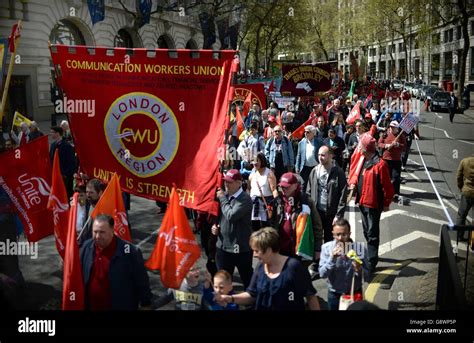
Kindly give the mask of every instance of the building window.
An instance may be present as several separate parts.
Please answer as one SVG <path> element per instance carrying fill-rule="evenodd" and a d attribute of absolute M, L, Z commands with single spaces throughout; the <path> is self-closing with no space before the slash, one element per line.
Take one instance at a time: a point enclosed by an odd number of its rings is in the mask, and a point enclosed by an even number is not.
<path fill-rule="evenodd" d="M 16 19 L 15 14 L 15 0 L 9 0 L 9 18 L 12 19 Z"/>
<path fill-rule="evenodd" d="M 471 47 L 470 52 L 470 79 L 474 78 L 474 47 Z"/>
<path fill-rule="evenodd" d="M 444 55 L 445 63 L 444 73 L 446 78 L 452 78 L 453 70 L 453 54 L 450 50 L 450 52 L 445 52 Z"/>
<path fill-rule="evenodd" d="M 462 31 L 461 26 L 457 26 L 456 31 L 456 40 L 460 40 L 462 37 Z"/>
<path fill-rule="evenodd" d="M 123 29 L 120 29 L 114 39 L 114 47 L 133 48 L 133 40 L 130 34 L 127 30 Z"/>
<path fill-rule="evenodd" d="M 369 52 L 369 56 L 376 56 L 376 48 L 371 48 Z"/>
<path fill-rule="evenodd" d="M 471 30 L 471 35 L 474 35 L 474 21 L 472 21 L 470 22 L 471 26 L 470 24 Z"/>
<path fill-rule="evenodd" d="M 340 60 L 343 61 L 344 57 L 343 53 L 340 53 Z"/>
<path fill-rule="evenodd" d="M 436 33 L 432 35 L 432 44 L 435 45 L 439 45 L 441 40 L 441 33 Z"/>
<path fill-rule="evenodd" d="M 432 56 L 432 61 L 431 65 L 432 69 L 432 78 L 433 78 L 437 79 L 439 75 L 440 63 L 440 54 L 435 54 L 433 55 Z"/>
<path fill-rule="evenodd" d="M 452 42 L 454 38 L 454 29 L 452 28 L 448 31 L 449 33 L 449 42 Z"/>
<path fill-rule="evenodd" d="M 371 62 L 369 65 L 370 75 L 371 77 L 375 77 L 376 75 L 376 64 L 375 62 Z"/>
<path fill-rule="evenodd" d="M 385 47 L 381 47 L 380 50 L 380 54 L 382 55 L 386 55 L 386 47 L 384 46 Z"/>
<path fill-rule="evenodd" d="M 354 55 L 357 60 L 359 56 L 359 52 L 357 51 L 355 51 Z"/>
<path fill-rule="evenodd" d="M 399 52 L 399 53 L 404 52 L 404 43 L 402 42 L 403 43 L 399 43 L 399 48 L 398 46 Z"/>
<path fill-rule="evenodd" d="M 400 59 L 399 62 L 399 75 L 400 79 L 404 79 L 406 76 L 406 66 L 405 59 Z"/>
<path fill-rule="evenodd" d="M 77 26 L 68 20 L 65 19 L 58 22 L 54 27 L 51 32 L 50 37 L 50 41 L 52 44 L 75 45 L 85 45 L 85 41 L 84 37 L 82 33 Z"/>

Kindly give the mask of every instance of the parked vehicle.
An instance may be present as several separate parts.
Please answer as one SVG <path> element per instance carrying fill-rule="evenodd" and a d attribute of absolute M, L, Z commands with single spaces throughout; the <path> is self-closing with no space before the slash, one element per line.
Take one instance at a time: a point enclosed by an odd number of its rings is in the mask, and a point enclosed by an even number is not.
<path fill-rule="evenodd" d="M 398 90 L 398 91 L 402 90 L 403 86 L 402 82 L 399 80 L 395 79 L 391 81 L 391 86 L 392 90 Z"/>
<path fill-rule="evenodd" d="M 426 92 L 431 86 L 429 85 L 425 85 L 427 86 L 422 86 L 422 87 L 419 92 L 420 100 L 424 101 L 426 98 Z"/>
<path fill-rule="evenodd" d="M 430 110 L 433 111 L 439 111 L 444 110 L 449 111 L 450 95 L 448 92 L 440 91 L 436 91 L 433 95 L 430 104 Z"/>
<path fill-rule="evenodd" d="M 411 92 L 412 96 L 418 99 L 420 96 L 420 92 L 423 86 L 422 84 L 415 84 L 413 88 L 412 87 Z"/>
<path fill-rule="evenodd" d="M 433 96 L 435 92 L 439 91 L 443 91 L 441 89 L 435 86 L 430 86 L 426 91 L 425 93 L 426 97 L 429 101 L 431 101 Z"/>
<path fill-rule="evenodd" d="M 414 83 L 410 82 L 405 82 L 403 89 L 407 91 L 411 94 L 411 90 L 413 89 L 414 85 Z"/>

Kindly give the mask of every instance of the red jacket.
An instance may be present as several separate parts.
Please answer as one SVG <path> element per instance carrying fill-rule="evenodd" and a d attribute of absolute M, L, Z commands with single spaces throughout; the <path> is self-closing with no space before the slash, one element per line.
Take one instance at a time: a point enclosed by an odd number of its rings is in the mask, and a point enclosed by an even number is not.
<path fill-rule="evenodd" d="M 395 145 L 389 150 L 385 148 L 385 144 L 390 144 L 397 138 L 390 130 L 386 137 L 381 137 L 379 140 L 378 145 L 383 151 L 383 159 L 386 160 L 401 161 L 401 153 L 405 150 L 406 142 L 405 135 L 403 134 L 399 137 L 398 141 L 399 145 L 395 147 Z"/>
<path fill-rule="evenodd" d="M 377 155 L 375 155 L 371 160 L 366 163 L 370 164 L 366 167 L 365 162 L 361 172 L 364 173 L 361 194 L 359 194 L 356 201 L 362 206 L 370 208 L 383 209 L 383 207 L 389 207 L 390 204 L 394 195 L 394 189 L 391 180 L 388 164 Z"/>

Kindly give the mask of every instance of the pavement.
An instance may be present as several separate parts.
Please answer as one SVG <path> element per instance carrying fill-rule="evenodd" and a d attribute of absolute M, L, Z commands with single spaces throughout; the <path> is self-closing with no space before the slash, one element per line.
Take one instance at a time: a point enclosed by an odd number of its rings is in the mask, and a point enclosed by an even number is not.
<path fill-rule="evenodd" d="M 391 211 L 383 214 L 381 221 L 380 261 L 375 274 L 365 286 L 365 297 L 382 309 L 393 310 L 429 310 L 434 308 L 436 294 L 440 227 L 448 221 L 438 201 L 422 165 L 414 142 L 406 171 L 402 173 L 403 181 L 401 191 L 402 199 L 391 206 Z M 449 123 L 449 114 L 442 113 L 421 112 L 420 131 L 423 139 L 418 142 L 423 157 L 435 184 L 451 217 L 455 221 L 460 195 L 455 182 L 455 174 L 460 160 L 474 152 L 474 140 L 472 135 L 474 120 L 474 107 L 462 114 L 457 114 L 453 124 Z M 60 309 L 62 283 L 61 262 L 56 251 L 53 238 L 49 237 L 39 242 L 39 256 L 37 260 L 33 260 L 28 257 L 20 257 L 20 265 L 27 284 L 27 292 L 20 306 L 25 309 Z M 129 218 L 132 229 L 133 242 L 141 248 L 145 259 L 150 256 L 164 214 L 157 214 L 155 201 L 132 196 Z M 346 215 L 354 229 L 354 241 L 364 241 L 359 211 L 355 205 L 350 203 Z M 474 304 L 474 257 L 470 251 L 467 278 L 467 288 L 466 295 L 469 303 Z M 158 272 L 148 272 L 152 291 L 156 297 L 162 295 L 167 291 L 161 284 Z M 325 280 L 317 279 L 313 283 L 318 292 L 323 309 L 327 307 L 327 288 Z M 464 260 L 466 253 L 466 244 L 462 243 L 458 246 L 460 275 L 464 278 Z M 237 271 L 234 276 L 234 288 L 237 292 L 243 289 Z M 49 133 L 50 121 L 38 123 L 43 132 Z M 169 304 L 161 310 L 174 310 L 173 304 Z M 455 236 L 452 232 L 451 239 L 455 244 Z M 204 268 L 204 255 L 200 262 Z M 197 233 L 196 237 L 199 243 L 200 238 Z"/>

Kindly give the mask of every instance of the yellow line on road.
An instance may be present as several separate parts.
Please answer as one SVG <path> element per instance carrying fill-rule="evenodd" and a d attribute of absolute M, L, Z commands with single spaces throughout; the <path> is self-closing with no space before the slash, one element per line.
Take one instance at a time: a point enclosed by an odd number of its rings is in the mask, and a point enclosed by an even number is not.
<path fill-rule="evenodd" d="M 369 302 L 374 302 L 375 297 L 383 281 L 393 274 L 398 270 L 409 264 L 414 261 L 410 259 L 396 264 L 389 268 L 387 268 L 377 274 L 372 280 L 368 286 L 364 294 L 364 298 Z"/>

